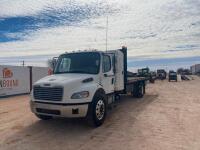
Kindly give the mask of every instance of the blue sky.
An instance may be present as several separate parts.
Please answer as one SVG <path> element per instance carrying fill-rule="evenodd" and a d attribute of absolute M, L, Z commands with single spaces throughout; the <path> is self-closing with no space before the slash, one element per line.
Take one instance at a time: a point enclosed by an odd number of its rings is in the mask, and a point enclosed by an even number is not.
<path fill-rule="evenodd" d="M 198 0 L 144 0 L 54 0 L 25 0 L 17 0 L 13 1 L 9 0 L 0 0 L 0 64 L 19 65 L 23 59 L 27 65 L 45 66 L 48 59 L 61 53 L 68 51 L 83 49 L 96 49 L 105 50 L 106 18 L 109 17 L 108 36 L 108 49 L 117 49 L 123 45 L 128 46 L 129 67 L 138 67 L 149 66 L 153 68 L 164 67 L 170 67 L 174 68 L 182 66 L 188 66 L 194 63 L 200 63 L 200 1 Z"/>

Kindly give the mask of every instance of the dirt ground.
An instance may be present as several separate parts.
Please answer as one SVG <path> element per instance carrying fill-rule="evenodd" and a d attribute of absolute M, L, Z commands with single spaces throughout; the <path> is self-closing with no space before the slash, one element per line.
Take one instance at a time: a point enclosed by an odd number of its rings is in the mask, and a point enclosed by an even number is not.
<path fill-rule="evenodd" d="M 90 128 L 84 121 L 80 120 L 57 119 L 46 121 L 42 121 L 36 118 L 29 110 L 29 96 L 20 96 L 2 99 L 0 101 L 0 150 L 75 150 L 117 150 L 162 150 L 200 150 L 200 78 L 195 76 L 195 79 L 191 81 L 177 82 L 158 81 L 154 84 L 148 84 L 146 94 L 143 99 L 137 99 L 130 96 L 123 97 L 115 109 L 110 111 L 104 124 L 98 128 Z"/>

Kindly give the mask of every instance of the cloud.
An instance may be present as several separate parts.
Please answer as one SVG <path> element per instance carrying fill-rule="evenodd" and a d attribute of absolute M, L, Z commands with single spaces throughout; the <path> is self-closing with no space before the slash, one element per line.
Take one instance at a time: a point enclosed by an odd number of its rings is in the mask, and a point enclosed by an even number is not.
<path fill-rule="evenodd" d="M 138 39 L 136 38 L 141 39 L 146 39 L 155 37 L 158 35 L 155 33 L 145 33 L 141 31 L 140 33 L 139 31 L 137 32 L 129 31 L 129 33 L 128 31 L 124 37 L 121 37 L 121 39 Z"/>
<path fill-rule="evenodd" d="M 35 1 L 33 4 L 27 1 L 21 5 L 15 5 L 17 1 L 7 2 L 3 1 L 0 3 L 5 3 L 0 11 L 0 15 L 3 19 L 0 20 L 0 24 L 1 42 L 9 41 L 21 40 L 23 36 L 33 31 L 37 31 L 38 29 L 55 27 L 58 26 L 78 26 L 80 22 L 96 17 L 111 13 L 111 12 L 116 11 L 105 2 L 97 1 L 89 1 L 85 2 L 77 1 L 57 1 L 46 1 L 39 3 L 39 1 Z M 8 38 L 15 33 L 19 33 L 16 38 Z M 17 4 L 21 3 L 21 1 L 18 1 Z M 26 7 L 21 8 L 24 4 Z M 21 9 L 25 10 L 21 12 Z M 24 32 L 23 34 L 19 32 Z M 36 8 L 37 5 L 37 10 Z"/>
<path fill-rule="evenodd" d="M 19 56 L 5 57 L 0 59 L 0 64 L 3 65 L 3 64 L 10 65 L 22 65 L 23 60 L 25 64 L 25 65 L 29 66 L 31 63 L 31 65 L 42 66 L 47 66 L 47 60 L 52 58 L 56 55 L 33 55 L 29 56 Z"/>
<path fill-rule="evenodd" d="M 20 0 L 10 1 L 2 0 L 0 3 L 0 59 L 11 56 L 18 58 L 18 56 L 44 55 L 57 55 L 66 51 L 95 48 L 96 49 L 105 50 L 105 41 L 106 17 L 108 16 L 109 20 L 108 33 L 108 49 L 117 49 L 123 45 L 128 46 L 128 56 L 138 58 L 142 56 L 149 58 L 167 58 L 200 56 L 199 45 L 200 38 L 199 33 L 200 29 L 199 22 L 200 19 L 199 0 L 156 0 L 152 1 L 148 0 L 143 1 L 139 0 L 112 0 L 108 1 L 104 0 L 77 0 L 73 1 L 69 0 L 51 0 L 41 1 L 37 0 L 31 1 L 30 0 L 24 1 Z"/>
<path fill-rule="evenodd" d="M 11 1 L 3 0 L 1 1 L 0 2 L 0 7 L 1 5 L 0 14 L 0 18 L 17 17 L 27 16 L 31 16 L 36 15 L 42 12 L 44 9 L 49 8 L 54 8 L 59 9 L 57 8 L 62 8 L 63 4 L 63 1 L 57 1 L 53 0 L 51 1 L 47 0 L 45 1 L 35 0 L 33 1 L 29 0 L 23 1 L 25 0 L 19 0 Z"/>
<path fill-rule="evenodd" d="M 165 50 L 162 52 L 175 52 L 188 51 L 194 51 L 195 50 L 200 51 L 200 45 L 196 44 L 197 45 L 192 44 L 190 45 L 180 45 L 175 47 L 175 49 L 169 50 Z"/>
<path fill-rule="evenodd" d="M 129 58 L 128 67 L 129 70 L 133 70 L 137 72 L 137 69 L 140 68 L 148 67 L 152 70 L 163 69 L 167 70 L 171 70 L 171 69 L 175 70 L 181 67 L 182 68 L 190 68 L 190 66 L 196 63 L 200 63 L 200 56 L 197 56 L 193 57 L 182 57 L 174 58 L 154 59 L 156 58 L 151 59 L 145 58 L 141 58 L 137 60 L 133 59 L 134 58 Z"/>

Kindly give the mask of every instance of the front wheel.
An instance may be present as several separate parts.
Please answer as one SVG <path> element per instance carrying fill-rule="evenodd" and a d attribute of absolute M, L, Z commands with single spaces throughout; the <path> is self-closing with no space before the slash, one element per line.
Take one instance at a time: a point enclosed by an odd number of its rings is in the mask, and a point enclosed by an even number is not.
<path fill-rule="evenodd" d="M 97 127 L 102 125 L 106 117 L 107 111 L 107 109 L 105 99 L 103 96 L 99 95 L 97 96 L 95 96 L 93 102 L 90 104 L 89 109 L 88 118 L 89 116 L 88 120 L 91 125 Z"/>

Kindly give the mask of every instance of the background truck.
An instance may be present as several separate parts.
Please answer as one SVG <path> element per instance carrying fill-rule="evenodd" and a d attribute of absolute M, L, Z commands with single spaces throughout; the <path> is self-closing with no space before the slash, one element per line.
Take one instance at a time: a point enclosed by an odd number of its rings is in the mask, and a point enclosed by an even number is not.
<path fill-rule="evenodd" d="M 115 103 L 116 99 L 119 99 L 120 94 L 124 94 L 131 93 L 135 97 L 142 98 L 145 92 L 145 82 L 146 78 L 142 77 L 127 77 L 127 48 L 122 46 L 122 49 L 107 51 L 80 51 L 69 53 L 65 53 L 59 56 L 57 60 L 56 65 L 54 69 L 54 74 L 46 77 L 38 81 L 34 84 L 33 89 L 31 93 L 31 97 L 30 106 L 33 113 L 39 118 L 43 120 L 50 119 L 54 117 L 81 118 L 86 118 L 89 122 L 95 126 L 100 126 L 104 121 L 106 117 L 107 112 L 107 108 Z"/>
<path fill-rule="evenodd" d="M 162 80 L 166 79 L 167 75 L 167 72 L 163 69 L 158 69 L 157 72 L 157 78 Z"/>
<path fill-rule="evenodd" d="M 156 78 L 156 73 L 151 71 L 150 70 L 147 66 L 146 68 L 138 69 L 138 75 L 136 76 L 141 77 L 145 77 L 148 81 L 149 79 L 150 83 L 154 83 L 154 82 Z"/>
<path fill-rule="evenodd" d="M 147 66 L 146 68 L 138 69 L 138 76 L 143 77 L 149 77 L 150 73 L 150 70 Z"/>
<path fill-rule="evenodd" d="M 174 71 L 169 71 L 169 79 L 168 80 L 169 82 L 173 80 L 177 82 L 177 73 Z"/>

